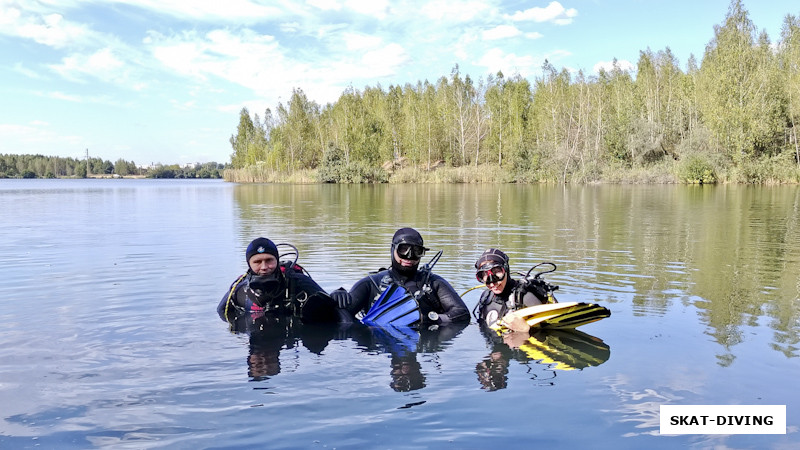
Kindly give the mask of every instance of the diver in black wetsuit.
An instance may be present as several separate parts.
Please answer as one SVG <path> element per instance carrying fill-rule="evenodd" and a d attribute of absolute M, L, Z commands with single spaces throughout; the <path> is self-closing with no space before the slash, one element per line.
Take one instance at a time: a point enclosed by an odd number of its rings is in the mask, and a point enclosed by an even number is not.
<path fill-rule="evenodd" d="M 488 249 L 480 256 L 475 265 L 477 279 L 489 288 L 483 293 L 478 303 L 478 319 L 483 325 L 491 326 L 503 318 L 508 313 L 522 308 L 544 304 L 556 301 L 554 297 L 549 296 L 542 281 L 526 283 L 510 278 L 509 259 L 505 253 L 497 249 Z M 513 331 L 527 332 L 530 328 L 522 318 L 515 317 L 513 321 L 505 324 Z"/>
<path fill-rule="evenodd" d="M 304 322 L 340 322 L 352 320 L 347 313 L 338 309 L 336 304 L 318 284 L 297 264 L 280 262 L 278 248 L 271 240 L 261 237 L 251 241 L 246 250 L 247 272 L 235 281 L 218 304 L 217 311 L 223 320 L 228 321 L 242 314 L 259 315 L 292 316 L 300 318 Z"/>
<path fill-rule="evenodd" d="M 428 325 L 470 321 L 469 311 L 460 297 L 445 279 L 426 270 L 419 270 L 420 259 L 429 248 L 424 247 L 422 236 L 413 228 L 401 228 L 394 234 L 391 247 L 392 260 L 390 269 L 386 269 L 370 275 L 356 282 L 349 292 L 341 289 L 332 292 L 331 296 L 337 301 L 340 308 L 345 308 L 351 313 L 366 312 L 382 291 L 392 284 L 398 284 L 417 299 L 422 315 L 422 323 Z"/>

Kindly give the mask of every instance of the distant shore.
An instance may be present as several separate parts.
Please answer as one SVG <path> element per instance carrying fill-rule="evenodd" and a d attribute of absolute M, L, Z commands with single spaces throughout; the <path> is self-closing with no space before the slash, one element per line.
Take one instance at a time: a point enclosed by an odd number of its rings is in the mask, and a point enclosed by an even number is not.
<path fill-rule="evenodd" d="M 713 173 L 688 171 L 680 162 L 664 162 L 647 167 L 625 168 L 609 168 L 586 177 L 571 177 L 565 181 L 556 176 L 542 178 L 541 172 L 535 174 L 520 172 L 490 164 L 456 167 L 441 166 L 430 170 L 423 166 L 407 166 L 389 170 L 381 168 L 372 169 L 368 174 L 350 173 L 346 170 L 342 170 L 343 175 L 336 181 L 325 181 L 323 172 L 330 169 L 302 169 L 293 171 L 275 170 L 262 165 L 253 165 L 238 169 L 226 169 L 223 173 L 224 181 L 240 183 L 272 183 L 305 184 L 325 183 L 350 184 L 386 183 L 393 184 L 462 183 L 521 183 L 592 184 L 759 184 L 763 185 L 800 184 L 800 167 L 782 164 L 765 164 L 761 161 L 757 167 L 731 167 L 726 170 L 718 170 Z"/>

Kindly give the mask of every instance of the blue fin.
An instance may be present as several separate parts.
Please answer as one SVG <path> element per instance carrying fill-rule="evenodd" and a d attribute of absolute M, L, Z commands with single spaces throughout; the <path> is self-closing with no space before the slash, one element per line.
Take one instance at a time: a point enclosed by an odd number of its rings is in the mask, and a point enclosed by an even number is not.
<path fill-rule="evenodd" d="M 362 322 L 368 325 L 403 327 L 413 327 L 418 325 L 421 320 L 421 315 L 418 303 L 411 294 L 407 293 L 403 287 L 393 284 L 386 288 L 380 296 L 373 304 L 365 316 L 363 317 Z"/>
<path fill-rule="evenodd" d="M 391 326 L 387 327 L 369 326 L 370 330 L 377 346 L 383 351 L 398 356 L 404 356 L 411 355 L 417 352 L 420 338 L 419 332 L 413 328 Z"/>

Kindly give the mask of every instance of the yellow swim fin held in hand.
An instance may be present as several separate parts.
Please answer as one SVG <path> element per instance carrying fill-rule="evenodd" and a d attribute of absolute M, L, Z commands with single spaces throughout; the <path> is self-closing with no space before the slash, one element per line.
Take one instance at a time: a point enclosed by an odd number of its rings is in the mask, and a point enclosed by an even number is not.
<path fill-rule="evenodd" d="M 611 315 L 610 310 L 597 304 L 580 302 L 559 303 L 539 305 L 517 310 L 513 314 L 524 318 L 528 325 L 532 328 L 544 329 L 549 328 L 573 328 L 603 319 Z M 499 321 L 490 327 L 499 332 L 511 331 Z"/>

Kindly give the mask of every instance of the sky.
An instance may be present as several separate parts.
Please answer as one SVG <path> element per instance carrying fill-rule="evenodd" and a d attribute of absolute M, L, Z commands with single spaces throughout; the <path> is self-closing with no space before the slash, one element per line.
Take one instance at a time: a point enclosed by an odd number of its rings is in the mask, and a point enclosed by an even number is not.
<path fill-rule="evenodd" d="M 616 58 L 621 67 L 634 70 L 641 50 L 671 50 L 684 70 L 692 53 L 700 63 L 706 45 L 713 39 L 715 25 L 723 24 L 730 0 L 431 0 L 0 0 L 0 154 L 35 154 L 79 158 L 89 155 L 114 162 L 120 158 L 140 165 L 230 162 L 230 138 L 236 131 L 242 107 L 263 117 L 265 109 L 287 102 L 296 87 L 321 106 L 335 102 L 345 89 L 435 82 L 458 65 L 461 75 L 480 80 L 501 70 L 507 77 L 518 74 L 532 81 L 539 77 L 545 59 L 556 68 L 593 75 Z M 786 14 L 800 15 L 800 4 L 795 0 L 743 1 L 754 25 L 776 43 Z"/>

